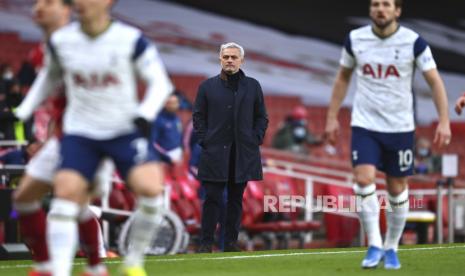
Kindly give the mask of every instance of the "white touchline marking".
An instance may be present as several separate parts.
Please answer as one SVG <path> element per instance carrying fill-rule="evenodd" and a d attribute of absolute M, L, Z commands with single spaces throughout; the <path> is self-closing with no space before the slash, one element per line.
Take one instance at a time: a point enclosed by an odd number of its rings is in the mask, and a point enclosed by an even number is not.
<path fill-rule="evenodd" d="M 179 258 L 157 259 L 146 259 L 145 262 L 168 262 L 191 261 L 199 261 L 222 260 L 229 260 L 248 259 L 259 258 L 280 257 L 293 256 L 316 255 L 335 255 L 342 254 L 365 253 L 367 250 L 348 250 L 346 251 L 340 251 L 306 252 L 284 253 L 271 254 L 253 255 L 226 256 L 210 257 L 188 258 Z M 399 249 L 399 251 L 415 251 L 436 250 L 464 248 L 465 250 L 465 245 L 461 245 L 459 246 L 447 246 L 433 247 L 411 248 Z M 17 265 L 8 265 L 0 266 L 0 270 L 5 269 L 24 268 L 28 268 L 33 266 L 33 264 L 19 264 Z M 120 264 L 124 262 L 121 260 L 109 260 L 103 262 L 106 264 Z M 79 266 L 88 264 L 85 262 L 75 262 L 73 266 Z"/>

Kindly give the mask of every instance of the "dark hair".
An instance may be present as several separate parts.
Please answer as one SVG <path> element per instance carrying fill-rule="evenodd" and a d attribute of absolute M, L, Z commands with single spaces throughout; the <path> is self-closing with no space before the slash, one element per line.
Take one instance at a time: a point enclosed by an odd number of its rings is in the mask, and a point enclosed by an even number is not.
<path fill-rule="evenodd" d="M 62 0 L 63 4 L 66 5 L 71 6 L 73 4 L 73 0 Z"/>
<path fill-rule="evenodd" d="M 396 8 L 402 8 L 403 2 L 403 0 L 394 0 L 394 4 Z M 371 3 L 371 1 L 373 0 L 370 0 L 370 5 Z"/>

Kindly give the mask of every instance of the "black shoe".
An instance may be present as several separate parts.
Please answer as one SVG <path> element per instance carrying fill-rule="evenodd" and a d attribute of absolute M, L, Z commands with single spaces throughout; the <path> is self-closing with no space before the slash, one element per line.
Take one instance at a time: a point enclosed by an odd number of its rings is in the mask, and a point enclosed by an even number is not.
<path fill-rule="evenodd" d="M 226 244 L 224 248 L 224 252 L 242 252 L 242 250 L 238 244 L 236 243 L 238 242 L 234 242 Z"/>
<path fill-rule="evenodd" d="M 213 253 L 212 245 L 199 245 L 201 246 L 197 249 L 196 253 Z"/>

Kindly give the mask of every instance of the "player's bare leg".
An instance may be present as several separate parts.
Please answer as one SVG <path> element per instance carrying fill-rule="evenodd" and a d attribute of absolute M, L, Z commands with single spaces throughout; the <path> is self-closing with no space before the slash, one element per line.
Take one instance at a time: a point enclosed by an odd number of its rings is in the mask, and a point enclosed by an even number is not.
<path fill-rule="evenodd" d="M 376 186 L 375 182 L 376 172 L 376 167 L 372 165 L 357 165 L 354 169 L 354 180 L 355 184 L 353 188 L 358 200 L 361 204 L 357 209 L 361 225 L 367 236 L 368 242 L 368 251 L 362 263 L 362 268 L 373 268 L 378 265 L 383 256 L 381 232 L 380 231 L 379 223 L 380 209 L 378 198 L 376 192 Z"/>

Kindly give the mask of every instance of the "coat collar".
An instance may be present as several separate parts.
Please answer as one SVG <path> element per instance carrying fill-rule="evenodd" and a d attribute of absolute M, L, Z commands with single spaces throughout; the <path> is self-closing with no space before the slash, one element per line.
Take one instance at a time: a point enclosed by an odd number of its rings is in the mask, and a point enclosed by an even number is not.
<path fill-rule="evenodd" d="M 226 82 L 227 80 L 227 75 L 222 69 L 219 76 L 220 78 L 220 79 Z M 245 73 L 241 70 L 243 69 L 239 69 L 239 73 L 238 71 L 239 77 L 239 82 L 241 82 L 241 80 L 245 77 Z"/>

